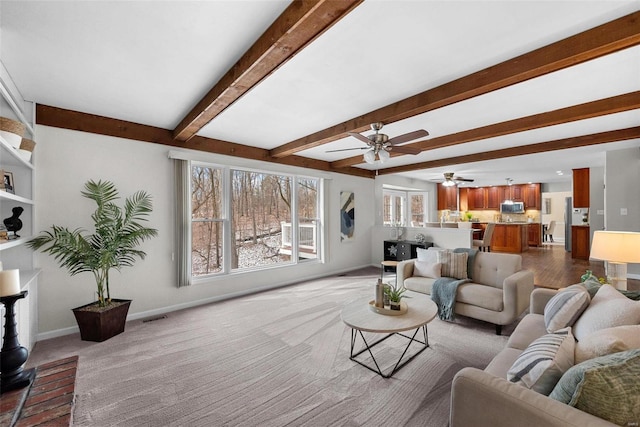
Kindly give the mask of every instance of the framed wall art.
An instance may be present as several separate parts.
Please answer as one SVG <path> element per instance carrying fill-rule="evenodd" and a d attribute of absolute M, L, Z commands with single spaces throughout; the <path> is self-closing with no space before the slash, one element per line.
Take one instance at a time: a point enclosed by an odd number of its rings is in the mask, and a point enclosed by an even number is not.
<path fill-rule="evenodd" d="M 340 236 L 341 242 L 348 242 L 354 240 L 355 220 L 355 211 L 354 192 L 342 191 L 340 194 L 340 222 L 341 232 Z"/>

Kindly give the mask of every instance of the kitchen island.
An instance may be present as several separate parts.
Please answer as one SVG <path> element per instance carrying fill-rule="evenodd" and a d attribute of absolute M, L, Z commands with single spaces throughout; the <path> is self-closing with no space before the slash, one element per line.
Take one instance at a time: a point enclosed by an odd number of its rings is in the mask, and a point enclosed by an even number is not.
<path fill-rule="evenodd" d="M 529 223 L 506 223 L 496 223 L 491 241 L 491 252 L 521 253 L 527 251 L 529 248 Z"/>

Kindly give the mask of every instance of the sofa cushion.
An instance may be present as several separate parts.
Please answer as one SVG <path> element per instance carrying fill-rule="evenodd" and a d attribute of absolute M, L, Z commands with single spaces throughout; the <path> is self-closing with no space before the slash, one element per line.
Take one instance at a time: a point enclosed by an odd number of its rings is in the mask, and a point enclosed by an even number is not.
<path fill-rule="evenodd" d="M 575 340 L 571 332 L 571 328 L 569 327 L 543 336 L 537 339 L 523 351 L 508 371 L 507 378 L 511 382 L 520 384 L 541 394 L 549 395 L 562 375 L 573 365 Z"/>
<path fill-rule="evenodd" d="M 580 363 L 587 360 L 614 353 L 628 350 L 640 348 L 640 325 L 626 325 L 599 330 L 591 334 L 576 344 L 575 353 L 575 364 Z"/>
<path fill-rule="evenodd" d="M 449 277 L 457 279 L 467 279 L 467 267 L 468 253 L 464 252 L 460 253 L 455 253 L 449 250 L 437 251 L 437 262 L 442 264 L 442 268 L 441 275 L 444 277 Z"/>
<path fill-rule="evenodd" d="M 581 410 L 619 425 L 637 425 L 640 418 L 640 363 L 640 348 L 588 360 L 573 367 L 564 374 L 550 395 L 554 399 L 567 404 Z"/>
<path fill-rule="evenodd" d="M 618 326 L 640 324 L 640 301 L 634 301 L 627 298 L 610 285 L 606 285 L 599 288 L 588 307 L 574 325 L 574 334 L 577 340 L 581 340 L 585 338 L 590 334 L 598 330 Z"/>
<path fill-rule="evenodd" d="M 510 347 L 522 350 L 526 349 L 533 341 L 548 333 L 546 332 L 543 315 L 539 314 L 527 314 L 518 324 L 508 340 L 507 347 Z"/>
<path fill-rule="evenodd" d="M 439 249 L 432 247 L 426 249 L 422 248 L 416 248 L 417 258 L 418 261 L 422 261 L 430 263 L 437 263 L 437 256 L 438 252 L 445 250 L 443 249 Z"/>
<path fill-rule="evenodd" d="M 484 371 L 501 378 L 506 379 L 508 371 L 515 362 L 522 352 L 522 350 L 507 347 L 505 348 L 493 358 L 489 364 L 484 370 Z"/>
<path fill-rule="evenodd" d="M 414 276 L 432 278 L 440 278 L 442 265 L 441 263 L 431 263 L 429 262 L 416 260 L 414 263 L 414 269 L 413 274 Z"/>
<path fill-rule="evenodd" d="M 573 325 L 584 311 L 589 305 L 591 299 L 586 288 L 580 285 L 573 285 L 557 293 L 546 305 L 544 311 L 544 319 L 547 332 L 552 332 Z"/>
<path fill-rule="evenodd" d="M 466 283 L 458 286 L 456 297 L 456 302 L 464 303 L 480 307 L 497 312 L 503 311 L 504 306 L 503 301 L 503 294 L 502 290 L 489 286 L 473 283 Z"/>
<path fill-rule="evenodd" d="M 417 292 L 429 295 L 431 294 L 431 288 L 436 279 L 414 276 L 413 277 L 409 277 L 404 280 L 403 285 L 406 289 Z"/>
<path fill-rule="evenodd" d="M 475 257 L 472 277 L 474 282 L 477 283 L 491 286 L 502 289 L 505 279 L 515 273 L 522 269 L 522 257 L 517 254 L 489 253 L 485 252 L 478 252 Z"/>

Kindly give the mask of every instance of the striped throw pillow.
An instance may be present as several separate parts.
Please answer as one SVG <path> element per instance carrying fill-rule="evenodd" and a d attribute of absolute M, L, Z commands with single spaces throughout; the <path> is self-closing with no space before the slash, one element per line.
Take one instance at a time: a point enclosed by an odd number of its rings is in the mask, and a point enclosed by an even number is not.
<path fill-rule="evenodd" d="M 549 395 L 564 373 L 573 366 L 574 356 L 575 340 L 571 332 L 571 328 L 567 327 L 550 334 L 545 335 L 535 340 L 521 353 L 507 373 L 507 380 L 516 383 L 545 395 Z"/>
<path fill-rule="evenodd" d="M 449 277 L 457 279 L 468 279 L 467 270 L 468 253 L 464 252 L 460 253 L 455 253 L 449 250 L 442 251 L 437 251 L 438 255 L 437 262 L 442 264 L 441 271 L 441 277 Z"/>
<path fill-rule="evenodd" d="M 584 311 L 589 305 L 591 299 L 586 288 L 578 284 L 579 285 L 573 285 L 557 293 L 546 305 L 544 311 L 544 321 L 547 332 L 553 332 L 573 325 Z"/>

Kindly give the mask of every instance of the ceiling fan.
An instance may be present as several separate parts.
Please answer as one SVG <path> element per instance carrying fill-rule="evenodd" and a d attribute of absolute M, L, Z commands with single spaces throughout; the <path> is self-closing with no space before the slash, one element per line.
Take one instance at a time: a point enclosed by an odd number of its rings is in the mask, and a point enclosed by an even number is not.
<path fill-rule="evenodd" d="M 418 148 L 396 145 L 430 135 L 426 130 L 418 130 L 391 138 L 387 135 L 379 132 L 383 126 L 382 122 L 377 122 L 370 125 L 372 130 L 376 132 L 368 136 L 353 132 L 347 133 L 368 145 L 366 147 L 331 150 L 326 152 L 336 152 L 354 150 L 368 150 L 364 155 L 364 160 L 370 164 L 374 163 L 377 155 L 381 163 L 383 163 L 390 158 L 389 151 L 394 151 L 399 153 L 416 155 L 423 151 Z"/>
<path fill-rule="evenodd" d="M 449 172 L 444 174 L 445 181 L 441 184 L 446 187 L 455 186 L 457 182 L 472 182 L 475 180 L 473 179 L 468 179 L 454 176 L 454 173 Z"/>

